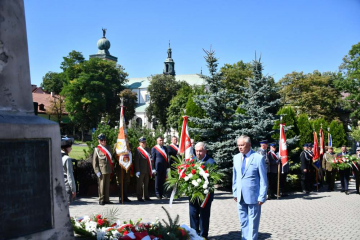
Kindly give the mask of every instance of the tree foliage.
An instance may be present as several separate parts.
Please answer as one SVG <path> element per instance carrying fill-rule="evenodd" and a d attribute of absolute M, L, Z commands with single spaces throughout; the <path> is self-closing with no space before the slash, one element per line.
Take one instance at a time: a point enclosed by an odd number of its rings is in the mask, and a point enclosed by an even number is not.
<path fill-rule="evenodd" d="M 299 114 L 304 113 L 308 114 L 312 118 L 319 118 L 323 117 L 327 120 L 331 120 L 338 116 L 336 112 L 340 97 L 340 93 L 336 87 L 335 89 L 334 81 L 336 80 L 337 74 L 333 73 L 321 73 L 315 70 L 313 73 L 305 74 L 302 72 L 293 72 L 287 75 L 278 82 L 281 87 L 280 93 L 284 104 L 293 106 Z"/>
<path fill-rule="evenodd" d="M 176 95 L 178 90 L 181 88 L 182 84 L 178 81 L 176 81 L 175 77 L 171 75 L 158 74 L 158 75 L 151 76 L 150 83 L 149 88 L 148 86 L 148 91 L 150 95 L 150 104 L 146 109 L 146 113 L 147 117 L 151 122 L 155 117 L 159 121 L 162 126 L 167 126 L 167 118 L 168 108 L 170 104 L 171 99 Z"/>
<path fill-rule="evenodd" d="M 330 124 L 330 132 L 332 136 L 332 142 L 334 147 L 340 147 L 343 145 L 347 145 L 347 138 L 344 126 L 342 122 L 336 120 L 332 120 Z"/>
<path fill-rule="evenodd" d="M 225 64 L 220 70 L 223 76 L 224 77 L 222 81 L 226 89 L 227 89 L 231 92 L 236 92 L 239 88 L 241 86 L 246 87 L 248 83 L 248 78 L 252 77 L 252 72 L 253 74 L 251 63 L 245 63 L 242 61 L 238 61 L 237 63 L 231 64 Z"/>
<path fill-rule="evenodd" d="M 307 114 L 303 113 L 298 116 L 296 123 L 299 130 L 300 141 L 299 142 L 299 147 L 301 147 L 302 149 L 303 144 L 308 143 L 312 143 L 313 141 L 313 130 L 309 120 L 309 118 Z"/>
<path fill-rule="evenodd" d="M 49 108 L 46 109 L 46 112 L 48 115 L 55 116 L 56 121 L 60 124 L 62 119 L 62 117 L 65 111 L 65 104 L 64 97 L 63 97 L 59 95 L 56 95 L 51 99 Z"/>
<path fill-rule="evenodd" d="M 96 58 L 92 58 L 91 60 L 78 63 L 66 69 L 66 73 L 70 72 L 71 74 L 66 76 L 71 80 L 64 87 L 61 93 L 66 97 L 65 105 L 71 121 L 81 126 L 82 132 L 86 129 L 89 129 L 96 126 L 102 115 L 108 115 L 109 120 L 114 127 L 115 121 L 119 121 L 120 111 L 118 93 L 125 88 L 123 86 L 126 80 L 127 74 L 120 65 L 116 66 L 115 63 Z M 76 69 L 76 78 L 70 78 L 73 72 L 72 69 Z"/>
<path fill-rule="evenodd" d="M 135 115 L 135 106 L 136 108 L 138 98 L 136 93 L 133 92 L 129 89 L 125 89 L 119 93 L 119 97 L 122 98 L 123 98 L 124 102 L 123 101 L 124 109 L 124 113 L 126 124 L 128 124 Z"/>
<path fill-rule="evenodd" d="M 51 92 L 58 94 L 61 92 L 63 87 L 66 82 L 66 76 L 63 72 L 59 73 L 49 71 L 49 72 L 45 74 L 46 75 L 42 78 L 42 82 L 40 85 L 43 89 L 45 91 L 50 93 Z"/>
<path fill-rule="evenodd" d="M 344 77 L 339 80 L 337 85 L 340 90 L 350 94 L 346 97 L 345 102 L 346 103 L 345 108 L 350 111 L 351 111 L 350 115 L 353 125 L 357 126 L 360 119 L 360 42 L 354 45 L 353 45 L 351 49 L 348 54 L 343 58 L 343 62 L 340 67 L 340 71 L 341 71 Z"/>
<path fill-rule="evenodd" d="M 290 106 L 285 106 L 280 109 L 277 113 L 278 116 L 282 116 L 282 121 L 285 125 L 284 129 L 287 142 L 287 144 L 291 145 L 297 143 L 299 139 L 299 131 L 296 120 L 296 115 L 294 109 Z M 274 130 L 277 130 L 272 136 L 273 139 L 277 141 L 279 140 L 280 136 L 279 132 L 280 126 L 279 127 L 280 121 L 276 120 L 273 127 Z"/>

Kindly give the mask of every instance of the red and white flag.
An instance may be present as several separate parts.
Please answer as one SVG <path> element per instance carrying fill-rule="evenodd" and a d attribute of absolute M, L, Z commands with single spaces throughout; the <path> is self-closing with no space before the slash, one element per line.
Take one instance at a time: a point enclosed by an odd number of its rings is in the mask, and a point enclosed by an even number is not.
<path fill-rule="evenodd" d="M 181 133 L 180 142 L 178 153 L 181 154 L 185 154 L 185 160 L 190 160 L 193 155 L 193 149 L 191 145 L 191 142 L 188 130 L 187 122 L 188 118 L 187 116 L 183 116 L 183 124 Z"/>
<path fill-rule="evenodd" d="M 118 157 L 120 166 L 126 170 L 127 172 L 130 167 L 131 167 L 132 163 L 132 157 L 127 134 L 125 121 L 124 114 L 124 108 L 122 105 L 121 110 L 120 123 L 116 146 L 116 154 Z"/>
<path fill-rule="evenodd" d="M 322 128 L 320 128 L 320 133 L 319 131 L 320 139 L 320 155 L 322 156 L 324 153 L 324 145 L 325 147 L 324 142 L 324 134 Z"/>
<path fill-rule="evenodd" d="M 287 147 L 285 134 L 284 129 L 285 124 L 280 124 L 280 133 L 279 150 L 279 155 L 282 165 L 283 169 L 285 165 L 288 164 L 288 160 Z"/>

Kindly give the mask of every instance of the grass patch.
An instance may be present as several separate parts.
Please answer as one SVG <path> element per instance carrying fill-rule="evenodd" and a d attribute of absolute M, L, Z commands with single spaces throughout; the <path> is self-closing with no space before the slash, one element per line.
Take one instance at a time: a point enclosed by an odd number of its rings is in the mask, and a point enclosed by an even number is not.
<path fill-rule="evenodd" d="M 75 159 L 80 160 L 85 158 L 85 155 L 83 150 L 89 148 L 86 146 L 80 146 L 72 145 L 72 150 L 69 155 L 69 157 Z"/>

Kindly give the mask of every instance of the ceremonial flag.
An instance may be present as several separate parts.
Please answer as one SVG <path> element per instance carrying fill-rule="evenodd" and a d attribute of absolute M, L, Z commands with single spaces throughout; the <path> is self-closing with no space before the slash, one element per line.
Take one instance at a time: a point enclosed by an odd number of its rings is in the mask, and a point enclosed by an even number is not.
<path fill-rule="evenodd" d="M 189 160 L 192 158 L 193 154 L 193 148 L 192 148 L 189 134 L 188 130 L 187 121 L 188 117 L 187 116 L 183 116 L 183 124 L 181 133 L 179 149 L 178 152 L 181 154 L 185 154 L 185 160 Z"/>
<path fill-rule="evenodd" d="M 117 139 L 116 150 L 116 155 L 117 155 L 119 159 L 119 163 L 121 167 L 128 171 L 132 164 L 132 157 L 127 134 L 125 121 L 124 114 L 124 108 L 122 105 L 121 110 L 120 121 L 120 125 Z"/>
<path fill-rule="evenodd" d="M 322 128 L 321 127 L 319 132 L 320 138 L 320 155 L 321 157 L 324 153 L 325 148 L 324 143 L 324 136 Z"/>
<path fill-rule="evenodd" d="M 329 131 L 328 134 L 328 146 L 331 147 L 332 147 L 332 137 Z"/>
<path fill-rule="evenodd" d="M 321 168 L 320 167 L 320 156 L 319 152 L 318 145 L 317 135 L 315 131 L 313 133 L 314 139 L 313 156 L 313 166 L 317 169 Z"/>
<path fill-rule="evenodd" d="M 280 124 L 280 133 L 279 150 L 279 156 L 282 164 L 282 168 L 284 168 L 285 165 L 288 164 L 288 160 L 287 149 L 286 139 L 284 131 L 284 128 L 285 124 Z"/>

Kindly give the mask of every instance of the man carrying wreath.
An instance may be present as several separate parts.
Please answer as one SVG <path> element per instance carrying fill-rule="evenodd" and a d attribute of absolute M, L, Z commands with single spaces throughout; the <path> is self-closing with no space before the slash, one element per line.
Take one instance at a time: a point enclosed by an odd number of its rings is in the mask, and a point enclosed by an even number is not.
<path fill-rule="evenodd" d="M 189 199 L 189 204 L 190 224 L 191 228 L 195 229 L 198 234 L 203 238 L 207 239 L 208 235 L 210 219 L 211 205 L 215 193 L 211 192 L 207 201 L 204 207 L 201 207 L 201 203 L 196 200 L 193 204 Z M 195 149 L 197 161 L 199 161 L 205 166 L 209 164 L 211 165 L 215 164 L 215 161 L 207 155 L 207 151 L 206 146 L 204 142 L 199 142 L 195 145 Z"/>

